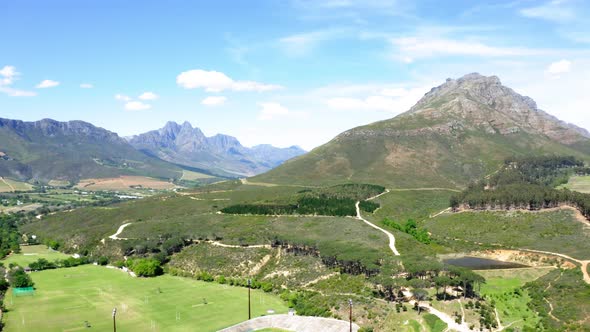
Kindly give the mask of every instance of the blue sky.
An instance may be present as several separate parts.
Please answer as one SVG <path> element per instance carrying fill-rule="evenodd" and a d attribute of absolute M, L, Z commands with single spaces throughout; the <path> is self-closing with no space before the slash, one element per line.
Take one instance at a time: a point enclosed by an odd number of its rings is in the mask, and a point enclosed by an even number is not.
<path fill-rule="evenodd" d="M 590 3 L 581 0 L 525 1 L 387 1 L 383 0 L 179 1 L 100 1 L 0 0 L 0 116 L 26 120 L 49 118 L 60 120 L 84 120 L 126 136 L 162 127 L 166 121 L 189 121 L 209 135 L 220 133 L 236 136 L 245 145 L 269 143 L 279 146 L 299 145 L 307 149 L 320 145 L 346 129 L 395 116 L 411 107 L 423 94 L 449 77 L 458 77 L 471 72 L 500 76 L 503 83 L 535 99 L 541 108 L 565 120 L 589 128 L 590 44 Z"/>

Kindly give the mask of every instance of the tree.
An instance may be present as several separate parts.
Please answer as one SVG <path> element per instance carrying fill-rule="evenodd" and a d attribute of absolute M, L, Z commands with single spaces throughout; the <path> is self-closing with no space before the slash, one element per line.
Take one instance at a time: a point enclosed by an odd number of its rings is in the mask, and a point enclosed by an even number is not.
<path fill-rule="evenodd" d="M 163 271 L 158 260 L 152 259 L 139 259 L 133 261 L 131 265 L 131 269 L 137 276 L 146 277 L 152 277 L 160 275 L 164 272 Z"/>
<path fill-rule="evenodd" d="M 33 287 L 34 283 L 30 277 L 22 268 L 18 267 L 10 272 L 9 275 L 10 286 L 17 288 L 28 287 Z"/>
<path fill-rule="evenodd" d="M 421 301 L 427 300 L 428 298 L 428 293 L 426 290 L 419 288 L 413 290 L 413 295 L 416 300 L 417 310 L 418 308 L 418 314 L 422 313 L 421 312 L 421 308 L 418 302 Z"/>

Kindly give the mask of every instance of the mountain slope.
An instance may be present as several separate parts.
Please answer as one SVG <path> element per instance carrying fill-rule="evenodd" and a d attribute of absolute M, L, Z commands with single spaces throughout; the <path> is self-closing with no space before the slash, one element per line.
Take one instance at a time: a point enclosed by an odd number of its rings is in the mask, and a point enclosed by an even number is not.
<path fill-rule="evenodd" d="M 522 96 L 502 85 L 496 76 L 487 77 L 474 73 L 455 80 L 449 79 L 442 85 L 431 90 L 410 110 L 394 118 L 351 129 L 339 135 L 331 141 L 303 156 L 286 162 L 281 166 L 255 178 L 255 181 L 280 183 L 329 184 L 354 181 L 376 183 L 396 187 L 416 188 L 421 187 L 463 187 L 471 181 L 496 170 L 507 156 L 552 153 L 574 155 L 585 160 L 590 160 L 590 142 L 588 132 L 583 129 L 563 122 L 539 109 L 531 98 Z"/>
<path fill-rule="evenodd" d="M 220 134 L 210 137 L 206 137 L 199 128 L 193 128 L 190 123 L 185 122 L 181 125 L 174 122 L 168 122 L 163 128 L 132 137 L 128 140 L 135 148 L 149 154 L 176 164 L 188 166 L 206 170 L 219 175 L 248 176 L 261 173 L 277 166 L 287 160 L 306 152 L 298 147 L 278 148 L 268 145 L 261 145 L 251 148 L 243 147 L 235 137 Z"/>
<path fill-rule="evenodd" d="M 27 122 L 0 118 L 0 150 L 3 154 L 0 158 L 0 175 L 25 180 L 35 180 L 46 182 L 55 179 L 75 182 L 83 178 L 106 177 L 129 174 L 134 175 L 144 175 L 165 178 L 177 178 L 181 176 L 181 168 L 171 164 L 146 155 L 136 150 L 123 139 L 114 133 L 82 121 L 59 122 L 51 119 L 45 119 L 34 122 Z"/>

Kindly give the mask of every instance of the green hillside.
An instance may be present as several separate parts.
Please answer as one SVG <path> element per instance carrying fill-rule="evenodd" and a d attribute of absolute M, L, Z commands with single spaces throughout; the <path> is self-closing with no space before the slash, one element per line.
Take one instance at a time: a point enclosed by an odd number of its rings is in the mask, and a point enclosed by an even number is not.
<path fill-rule="evenodd" d="M 452 80 L 434 89 L 409 111 L 389 120 L 382 121 L 348 130 L 327 143 L 264 174 L 254 177 L 252 182 L 293 183 L 310 185 L 343 183 L 349 181 L 380 184 L 400 188 L 440 187 L 449 188 L 463 187 L 471 181 L 496 171 L 506 158 L 512 156 L 550 154 L 573 155 L 583 160 L 590 160 L 590 140 L 573 127 L 562 123 L 537 108 L 534 102 L 501 85 L 497 78 L 471 74 L 457 80 Z M 498 101 L 490 101 L 488 96 L 480 91 L 487 90 L 497 94 Z"/>

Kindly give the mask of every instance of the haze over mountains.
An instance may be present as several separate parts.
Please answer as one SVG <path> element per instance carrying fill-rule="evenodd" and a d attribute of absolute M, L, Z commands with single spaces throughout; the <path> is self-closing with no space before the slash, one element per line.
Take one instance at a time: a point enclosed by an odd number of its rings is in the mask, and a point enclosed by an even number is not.
<path fill-rule="evenodd" d="M 32 122 L 27 122 L 0 118 L 0 176 L 15 178 L 20 180 L 48 182 L 52 180 L 66 180 L 72 182 L 87 178 L 115 177 L 121 175 L 142 175 L 161 178 L 180 179 L 184 166 L 198 167 L 201 171 L 219 176 L 233 177 L 257 174 L 276 166 L 285 160 L 305 152 L 297 147 L 281 149 L 265 145 L 249 148 L 244 147 L 233 137 L 220 134 L 207 139 L 198 128 L 193 128 L 187 122 L 181 126 L 175 123 L 169 123 L 162 129 L 137 136 L 130 141 L 143 151 L 138 150 L 117 134 L 83 121 L 60 122 L 48 119 Z"/>
<path fill-rule="evenodd" d="M 305 155 L 287 162 L 277 168 L 255 178 L 259 182 L 311 184 L 319 182 L 327 184 L 350 182 L 382 183 L 399 188 L 414 188 L 424 186 L 436 186 L 452 188 L 463 187 L 472 180 L 495 171 L 506 157 L 517 155 L 533 155 L 555 153 L 576 156 L 584 160 L 590 160 L 590 135 L 586 130 L 561 121 L 539 109 L 531 98 L 523 96 L 504 86 L 496 76 L 487 77 L 473 72 L 458 79 L 449 79 L 443 84 L 432 89 L 408 111 L 394 118 L 351 129 Z"/>
<path fill-rule="evenodd" d="M 285 148 L 277 148 L 270 145 L 259 145 L 249 148 L 242 146 L 236 138 L 231 136 L 220 134 L 207 138 L 199 128 L 193 128 L 190 123 L 185 122 L 181 125 L 174 122 L 168 122 L 163 128 L 131 137 L 129 141 L 136 149 L 170 162 L 206 170 L 219 175 L 250 176 L 264 172 L 277 166 L 286 160 L 305 153 L 303 149 L 296 146 Z"/>

